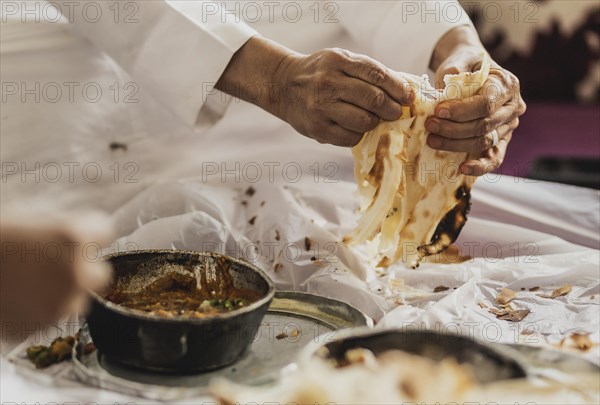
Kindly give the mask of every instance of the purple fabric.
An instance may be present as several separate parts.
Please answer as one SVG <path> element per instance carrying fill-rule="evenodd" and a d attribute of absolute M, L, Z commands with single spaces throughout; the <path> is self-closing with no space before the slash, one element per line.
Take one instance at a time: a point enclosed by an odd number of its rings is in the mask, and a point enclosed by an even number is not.
<path fill-rule="evenodd" d="M 542 156 L 565 157 L 600 157 L 600 105 L 586 106 L 571 104 L 558 104 L 534 103 L 529 105 L 526 114 L 521 117 L 519 128 L 515 131 L 502 167 L 498 171 L 499 173 L 516 176 L 524 176 L 528 173 L 532 163 L 535 159 Z"/>

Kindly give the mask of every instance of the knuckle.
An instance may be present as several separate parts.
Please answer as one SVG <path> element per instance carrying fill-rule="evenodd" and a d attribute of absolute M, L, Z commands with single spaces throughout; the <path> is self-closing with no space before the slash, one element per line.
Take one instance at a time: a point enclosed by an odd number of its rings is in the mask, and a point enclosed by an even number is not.
<path fill-rule="evenodd" d="M 325 50 L 325 59 L 326 59 L 331 62 L 341 62 L 346 61 L 349 57 L 349 55 L 347 51 L 341 48 L 329 48 Z"/>
<path fill-rule="evenodd" d="M 493 123 L 491 119 L 489 118 L 490 117 L 479 120 L 477 125 L 476 126 L 476 136 L 482 136 L 487 134 L 492 131 L 493 127 Z"/>
<path fill-rule="evenodd" d="M 371 94 L 368 99 L 368 103 L 369 107 L 373 109 L 377 109 L 381 107 L 384 103 L 386 99 L 386 95 L 383 91 L 378 89 Z"/>
<path fill-rule="evenodd" d="M 378 125 L 380 120 L 379 119 L 377 116 L 370 114 L 369 113 L 368 124 L 368 130 L 370 130 L 374 128 Z"/>
<path fill-rule="evenodd" d="M 493 143 L 492 137 L 488 135 L 486 135 L 479 138 L 478 147 L 479 151 L 484 151 L 489 149 L 492 147 Z"/>
<path fill-rule="evenodd" d="M 378 124 L 378 120 L 374 115 L 364 112 L 366 113 L 360 114 L 358 115 L 357 120 L 358 128 L 359 132 L 363 132 L 368 131 L 374 128 Z"/>
<path fill-rule="evenodd" d="M 498 69 L 499 68 L 493 68 L 492 71 L 495 75 L 497 77 L 506 85 L 512 85 L 513 83 L 512 76 L 514 76 L 512 73 L 507 70 L 502 68 Z"/>
<path fill-rule="evenodd" d="M 367 77 L 370 82 L 375 85 L 379 85 L 383 83 L 387 80 L 388 76 L 387 72 L 382 68 L 378 66 L 370 64 L 367 64 Z"/>
<path fill-rule="evenodd" d="M 512 73 L 508 72 L 509 82 L 510 83 L 512 88 L 516 89 L 520 89 L 520 81 L 517 76 Z"/>
<path fill-rule="evenodd" d="M 488 160 L 484 165 L 483 169 L 483 173 L 490 173 L 497 169 L 498 166 L 495 160 Z"/>
<path fill-rule="evenodd" d="M 483 102 L 482 108 L 483 112 L 484 115 L 487 116 L 491 115 L 494 111 L 494 101 L 493 97 L 484 97 Z"/>
<path fill-rule="evenodd" d="M 518 116 L 520 116 L 524 114 L 526 112 L 527 108 L 526 104 L 521 97 L 519 97 L 519 101 L 517 111 Z"/>

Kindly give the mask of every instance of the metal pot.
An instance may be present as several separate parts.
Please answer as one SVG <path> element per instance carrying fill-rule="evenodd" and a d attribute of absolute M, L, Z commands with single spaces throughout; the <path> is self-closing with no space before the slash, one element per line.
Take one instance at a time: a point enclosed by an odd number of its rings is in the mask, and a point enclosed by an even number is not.
<path fill-rule="evenodd" d="M 255 266 L 241 260 L 214 253 L 168 250 L 142 250 L 114 254 L 105 257 L 114 267 L 114 281 L 122 292 L 138 292 L 168 272 L 179 272 L 193 275 L 201 280 L 201 288 L 218 293 L 226 287 L 223 280 L 227 280 L 236 288 L 250 289 L 257 292 L 262 298 L 242 308 L 205 318 L 195 319 L 179 317 L 165 318 L 115 304 L 92 292 L 92 304 L 87 320 L 92 338 L 99 352 L 116 362 L 129 366 L 162 372 L 200 372 L 216 369 L 233 363 L 245 353 L 255 337 L 261 322 L 274 295 L 274 286 L 264 272 Z"/>

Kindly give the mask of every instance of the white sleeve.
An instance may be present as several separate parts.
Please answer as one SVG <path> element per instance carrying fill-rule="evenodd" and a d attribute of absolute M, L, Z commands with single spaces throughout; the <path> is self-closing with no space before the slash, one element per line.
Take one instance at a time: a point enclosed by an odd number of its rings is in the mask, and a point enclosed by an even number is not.
<path fill-rule="evenodd" d="M 339 13 L 340 21 L 351 37 L 363 47 L 369 50 L 371 56 L 394 70 L 420 75 L 429 70 L 429 63 L 436 43 L 444 34 L 454 27 L 472 24 L 465 11 L 456 0 L 418 0 L 406 1 L 400 0 L 368 1 L 349 1 L 339 0 Z"/>
<path fill-rule="evenodd" d="M 163 1 L 129 0 L 125 2 L 102 1 L 76 2 L 68 0 L 59 0 L 54 3 L 59 10 L 74 26 L 77 32 L 88 39 L 120 65 L 140 87 L 151 94 L 185 123 L 196 129 L 202 129 L 214 124 L 223 114 L 231 98 L 215 90 L 214 86 L 235 52 L 256 32 L 235 16 L 226 12 L 214 1 Z"/>

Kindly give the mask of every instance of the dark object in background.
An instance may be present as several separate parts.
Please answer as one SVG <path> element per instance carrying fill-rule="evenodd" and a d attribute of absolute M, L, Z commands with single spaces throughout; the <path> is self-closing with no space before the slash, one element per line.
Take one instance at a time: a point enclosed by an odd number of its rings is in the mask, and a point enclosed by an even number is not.
<path fill-rule="evenodd" d="M 128 366 L 160 372 L 201 372 L 223 367 L 232 363 L 242 356 L 254 339 L 274 294 L 274 287 L 266 275 L 257 267 L 240 260 L 214 253 L 167 250 L 143 250 L 115 254 L 107 257 L 114 269 L 114 282 L 124 291 L 139 291 L 171 271 L 194 275 L 199 278 L 201 288 L 220 294 L 222 290 L 231 290 L 231 282 L 235 288 L 252 289 L 261 296 L 259 300 L 239 309 L 205 318 L 194 319 L 186 318 L 165 318 L 115 304 L 92 292 L 92 307 L 87 319 L 92 338 L 99 352 L 112 360 Z"/>
<path fill-rule="evenodd" d="M 526 177 L 533 179 L 549 181 L 591 188 L 600 189 L 600 159 L 590 158 L 575 158 L 553 157 L 540 157 L 534 161 L 530 171 Z"/>
<path fill-rule="evenodd" d="M 600 8 L 590 8 L 586 14 L 582 10 L 574 28 L 564 21 L 559 13 L 553 13 L 543 10 L 546 6 L 543 1 L 536 0 L 532 2 L 516 2 L 498 20 L 490 15 L 486 18 L 486 2 L 463 1 L 477 30 L 481 31 L 486 26 L 492 30 L 492 35 L 484 38 L 483 43 L 494 60 L 517 76 L 521 83 L 521 91 L 526 102 L 538 101 L 545 102 L 575 102 L 580 101 L 597 104 L 600 100 L 600 89 L 596 81 L 589 80 L 594 74 L 595 63 L 600 59 L 600 49 L 597 44 L 600 33 Z M 528 24 L 531 30 L 530 37 L 522 40 L 532 42 L 531 48 L 524 52 L 519 49 L 512 49 L 508 39 L 507 31 L 515 24 Z M 593 87 L 584 101 L 578 92 L 578 88 L 583 85 Z M 559 7 L 581 9 L 585 7 L 580 4 L 569 4 L 568 0 L 554 7 Z M 513 14 L 515 7 L 520 9 L 519 18 Z M 578 12 L 571 10 L 569 14 Z"/>

